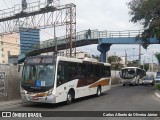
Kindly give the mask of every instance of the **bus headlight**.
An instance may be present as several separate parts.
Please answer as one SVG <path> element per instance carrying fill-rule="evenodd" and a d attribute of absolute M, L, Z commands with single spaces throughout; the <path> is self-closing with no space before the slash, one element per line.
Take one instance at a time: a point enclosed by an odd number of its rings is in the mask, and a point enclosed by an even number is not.
<path fill-rule="evenodd" d="M 48 96 L 52 94 L 53 89 L 50 89 L 47 94 Z"/>
<path fill-rule="evenodd" d="M 133 82 L 137 82 L 134 80 L 130 81 Z"/>

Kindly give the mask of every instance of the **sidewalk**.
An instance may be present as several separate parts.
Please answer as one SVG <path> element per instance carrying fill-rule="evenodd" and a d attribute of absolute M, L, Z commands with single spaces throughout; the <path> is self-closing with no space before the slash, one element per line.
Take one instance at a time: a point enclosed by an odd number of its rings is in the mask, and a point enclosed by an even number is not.
<path fill-rule="evenodd" d="M 160 90 L 156 90 L 155 93 L 155 94 L 159 99 L 160 97 Z"/>
<path fill-rule="evenodd" d="M 19 99 L 15 100 L 7 101 L 0 101 L 0 107 L 2 107 L 14 105 L 21 104 L 23 102 Z"/>

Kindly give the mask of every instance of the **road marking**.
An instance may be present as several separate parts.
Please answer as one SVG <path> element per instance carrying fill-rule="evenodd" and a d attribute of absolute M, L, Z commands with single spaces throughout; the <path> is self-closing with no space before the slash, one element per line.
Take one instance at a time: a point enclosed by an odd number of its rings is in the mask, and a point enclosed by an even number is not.
<path fill-rule="evenodd" d="M 160 98 L 160 95 L 156 92 L 155 91 L 155 95 Z"/>

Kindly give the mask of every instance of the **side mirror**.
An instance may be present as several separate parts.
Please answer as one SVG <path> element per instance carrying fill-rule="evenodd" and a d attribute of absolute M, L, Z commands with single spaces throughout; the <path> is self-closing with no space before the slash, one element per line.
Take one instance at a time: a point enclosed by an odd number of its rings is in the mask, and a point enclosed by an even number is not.
<path fill-rule="evenodd" d="M 119 76 L 122 77 L 122 72 L 119 72 Z"/>

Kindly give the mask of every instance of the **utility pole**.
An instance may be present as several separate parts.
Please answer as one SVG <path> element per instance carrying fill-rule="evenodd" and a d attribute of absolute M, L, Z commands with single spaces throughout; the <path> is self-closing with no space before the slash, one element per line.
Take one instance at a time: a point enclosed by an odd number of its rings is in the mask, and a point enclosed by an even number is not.
<path fill-rule="evenodd" d="M 141 65 L 141 44 L 139 44 L 139 65 Z"/>
<path fill-rule="evenodd" d="M 54 23 L 54 36 L 55 46 L 55 50 L 54 55 L 57 55 L 57 42 L 56 33 L 55 22 Z"/>
<path fill-rule="evenodd" d="M 125 67 L 127 67 L 127 57 L 126 48 L 125 51 Z"/>
<path fill-rule="evenodd" d="M 150 58 L 148 58 L 148 62 L 149 68 L 149 72 L 151 72 L 150 62 Z"/>
<path fill-rule="evenodd" d="M 143 69 L 144 69 L 145 61 L 145 57 L 144 55 L 143 65 Z"/>
<path fill-rule="evenodd" d="M 153 66 L 153 60 L 154 50 L 152 53 L 152 73 L 154 71 Z"/>
<path fill-rule="evenodd" d="M 134 52 L 135 48 L 132 48 L 133 52 L 133 62 L 134 60 Z"/>

